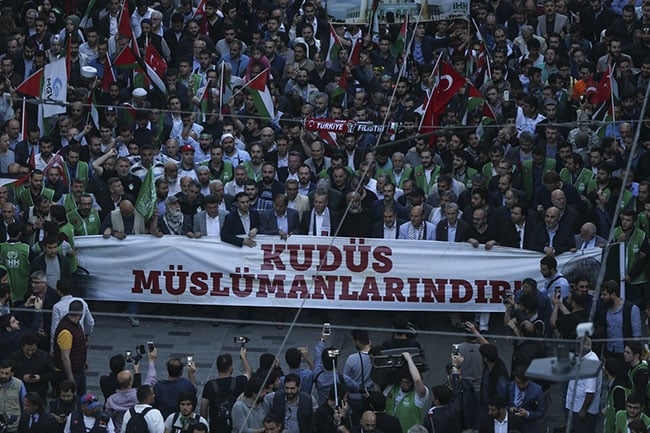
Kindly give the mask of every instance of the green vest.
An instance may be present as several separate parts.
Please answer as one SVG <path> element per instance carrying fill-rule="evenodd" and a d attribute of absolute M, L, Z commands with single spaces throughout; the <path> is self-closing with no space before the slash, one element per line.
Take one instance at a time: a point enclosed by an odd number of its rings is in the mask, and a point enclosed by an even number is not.
<path fill-rule="evenodd" d="M 641 249 L 641 246 L 646 237 L 644 232 L 641 229 L 634 228 L 631 237 L 625 242 L 626 252 L 626 259 L 627 263 L 626 268 L 626 274 L 634 267 L 638 259 L 638 255 Z M 646 282 L 646 276 L 644 271 L 630 282 L 632 284 L 637 284 Z M 617 242 L 622 233 L 621 227 L 617 227 L 614 232 L 614 238 Z"/>
<path fill-rule="evenodd" d="M 9 282 L 11 286 L 11 297 L 14 302 L 22 300 L 28 290 L 30 279 L 29 245 L 22 242 L 6 242 L 0 244 L 0 258 L 4 263 L 7 269 Z"/>
<path fill-rule="evenodd" d="M 425 195 L 428 196 L 433 188 L 434 184 L 436 183 L 440 173 L 441 167 L 436 165 L 431 174 L 431 178 L 427 184 L 424 167 L 421 165 L 414 167 L 414 175 L 417 186 L 421 188 L 425 191 Z"/>
<path fill-rule="evenodd" d="M 528 198 L 531 199 L 534 193 L 533 188 L 533 160 L 527 160 L 522 163 L 522 184 Z M 547 172 L 555 170 L 556 163 L 555 159 L 549 158 L 545 158 L 544 163 L 542 170 L 542 175 Z"/>
<path fill-rule="evenodd" d="M 615 429 L 616 432 L 627 433 L 628 429 L 627 424 L 628 426 L 627 411 L 625 410 L 620 410 L 616 412 Z M 640 418 L 644 423 L 647 429 L 650 425 L 650 418 L 645 413 L 641 412 Z"/>
<path fill-rule="evenodd" d="M 233 179 L 233 167 L 231 162 L 227 161 L 222 161 L 222 165 L 223 164 L 221 173 L 217 178 L 214 174 L 210 166 L 210 160 L 201 163 L 202 166 L 207 166 L 210 170 L 210 180 L 220 180 L 224 185 L 228 182 Z"/>
<path fill-rule="evenodd" d="M 74 226 L 69 222 L 59 227 L 59 236 L 64 235 L 68 242 L 71 246 L 73 250 L 75 249 L 74 236 Z M 76 272 L 77 268 L 77 262 L 76 255 L 70 256 L 65 255 L 68 261 L 71 273 Z"/>
<path fill-rule="evenodd" d="M 98 235 L 101 227 L 101 221 L 98 213 L 96 209 L 91 209 L 90 214 L 84 219 L 75 208 L 66 214 L 68 220 L 74 229 L 74 235 L 77 236 Z"/>
<path fill-rule="evenodd" d="M 492 162 L 487 162 L 489 163 L 484 164 L 481 170 L 481 172 L 485 177 L 488 181 L 494 176 L 493 172 L 493 168 L 494 166 Z"/>
<path fill-rule="evenodd" d="M 625 401 L 630 393 L 629 389 L 621 385 L 617 385 L 607 394 L 607 401 L 605 409 L 605 414 L 604 433 L 615 433 L 615 427 L 617 412 L 614 406 L 614 395 L 617 390 L 623 390 L 625 395 Z"/>
<path fill-rule="evenodd" d="M 414 425 L 421 423 L 427 410 L 427 404 L 422 408 L 418 408 L 415 403 L 416 395 L 416 390 L 411 390 L 397 405 L 395 402 L 396 397 L 400 390 L 399 385 L 393 385 L 390 390 L 386 398 L 386 412 L 390 415 L 397 417 L 400 421 L 400 424 L 402 428 L 402 433 L 407 433 L 408 429 Z"/>
<path fill-rule="evenodd" d="M 245 167 L 247 175 L 248 178 L 253 180 L 256 182 L 258 182 L 262 180 L 262 173 L 260 169 L 259 173 L 255 173 L 255 171 L 250 161 L 245 161 L 242 165 Z"/>
<path fill-rule="evenodd" d="M 589 169 L 583 168 L 574 182 L 573 182 L 571 173 L 565 166 L 560 172 L 560 177 L 562 182 L 570 184 L 575 187 L 580 194 L 584 194 L 587 188 L 587 187 L 594 177 L 593 172 Z"/>
<path fill-rule="evenodd" d="M 78 161 L 75 176 L 73 177 L 71 176 L 69 167 L 67 163 L 64 164 L 64 168 L 66 173 L 66 178 L 69 186 L 73 178 L 77 178 L 82 180 L 85 186 L 87 186 L 89 180 L 89 176 L 88 163 L 82 161 Z"/>
<path fill-rule="evenodd" d="M 468 189 L 472 189 L 472 181 L 473 177 L 477 174 L 477 170 L 471 167 L 467 166 L 466 169 L 466 173 L 464 181 L 462 181 L 459 179 L 454 171 L 453 175 L 454 179 L 458 181 L 463 183 Z"/>
<path fill-rule="evenodd" d="M 29 185 L 23 187 L 17 191 L 17 198 L 18 202 L 21 206 L 24 209 L 28 208 L 34 205 L 30 191 Z M 40 193 L 42 195 L 46 197 L 51 201 L 53 201 L 55 191 L 51 189 L 47 188 L 43 188 Z"/>
<path fill-rule="evenodd" d="M 646 236 L 646 237 L 650 236 L 650 220 L 646 214 L 645 212 L 641 212 L 637 217 L 636 226 L 638 228 L 645 232 Z"/>

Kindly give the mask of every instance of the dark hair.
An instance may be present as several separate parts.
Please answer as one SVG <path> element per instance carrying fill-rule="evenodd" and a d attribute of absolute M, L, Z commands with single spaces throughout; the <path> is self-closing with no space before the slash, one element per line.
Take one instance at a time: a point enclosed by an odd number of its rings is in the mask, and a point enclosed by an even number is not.
<path fill-rule="evenodd" d="M 124 370 L 126 363 L 125 358 L 123 354 L 118 354 L 113 356 L 112 356 L 109 361 L 109 365 L 111 372 L 116 374 L 123 370 Z"/>
<path fill-rule="evenodd" d="M 370 339 L 369 334 L 367 330 L 359 329 L 355 329 L 351 331 L 351 336 L 354 341 L 359 341 L 361 344 L 366 345 L 370 343 Z"/>
<path fill-rule="evenodd" d="M 285 384 L 289 382 L 295 383 L 295 384 L 299 387 L 301 383 L 301 379 L 300 378 L 297 374 L 294 373 L 290 373 L 285 376 L 284 381 Z"/>
<path fill-rule="evenodd" d="M 140 385 L 137 389 L 136 394 L 138 402 L 142 403 L 143 402 L 150 397 L 153 396 L 153 389 L 151 385 Z"/>
<path fill-rule="evenodd" d="M 300 352 L 297 348 L 288 348 L 285 354 L 285 361 L 289 366 L 290 369 L 296 369 L 300 367 L 302 356 Z"/>
<path fill-rule="evenodd" d="M 195 393 L 187 392 L 180 392 L 177 399 L 177 403 L 180 407 L 180 403 L 186 401 L 190 401 L 193 407 L 193 409 L 196 409 L 197 402 L 197 398 Z"/>
<path fill-rule="evenodd" d="M 450 402 L 451 396 L 451 390 L 445 385 L 437 385 L 432 388 L 432 392 L 433 398 L 439 401 L 440 405 L 446 405 Z"/>
<path fill-rule="evenodd" d="M 167 361 L 166 366 L 168 374 L 171 377 L 178 377 L 182 376 L 184 366 L 183 365 L 183 364 L 179 358 L 172 358 Z"/>
<path fill-rule="evenodd" d="M 226 353 L 226 354 L 219 355 L 217 358 L 216 364 L 218 372 L 222 373 L 227 371 L 232 365 L 233 364 L 233 360 L 231 354 Z"/>
<path fill-rule="evenodd" d="M 479 347 L 479 351 L 481 355 L 485 357 L 488 361 L 493 363 L 499 360 L 498 350 L 496 346 L 493 344 L 484 344 Z"/>

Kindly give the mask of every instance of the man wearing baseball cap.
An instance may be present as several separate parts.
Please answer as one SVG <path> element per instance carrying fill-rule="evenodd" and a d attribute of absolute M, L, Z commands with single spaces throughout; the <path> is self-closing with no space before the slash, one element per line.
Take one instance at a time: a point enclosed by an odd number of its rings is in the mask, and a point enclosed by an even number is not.
<path fill-rule="evenodd" d="M 114 425 L 111 419 L 102 409 L 103 405 L 95 395 L 89 393 L 82 396 L 80 401 L 81 407 L 81 413 L 73 411 L 67 419 L 64 429 L 64 433 L 84 433 L 94 431 L 105 433 L 115 433 Z"/>

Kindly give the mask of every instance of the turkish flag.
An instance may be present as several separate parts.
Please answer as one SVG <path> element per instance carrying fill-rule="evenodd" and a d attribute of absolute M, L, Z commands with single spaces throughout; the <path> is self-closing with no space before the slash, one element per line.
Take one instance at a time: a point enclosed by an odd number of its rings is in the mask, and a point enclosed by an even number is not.
<path fill-rule="evenodd" d="M 445 62 L 443 62 L 440 69 L 440 73 L 438 82 L 433 92 L 432 100 L 429 103 L 427 109 L 431 109 L 433 114 L 437 116 L 443 114 L 449 102 L 452 98 L 466 83 L 466 78 L 461 75 L 451 66 Z"/>
<path fill-rule="evenodd" d="M 607 101 L 611 98 L 613 91 L 615 97 L 617 92 L 615 78 L 611 76 L 611 69 L 612 68 L 608 67 L 607 71 L 603 73 L 599 81 L 596 92 L 592 94 L 591 101 L 593 105 L 599 105 Z"/>
<path fill-rule="evenodd" d="M 145 48 L 145 60 L 148 65 L 154 70 L 159 77 L 163 78 L 164 74 L 167 69 L 167 63 L 164 59 L 153 46 L 150 41 Z"/>

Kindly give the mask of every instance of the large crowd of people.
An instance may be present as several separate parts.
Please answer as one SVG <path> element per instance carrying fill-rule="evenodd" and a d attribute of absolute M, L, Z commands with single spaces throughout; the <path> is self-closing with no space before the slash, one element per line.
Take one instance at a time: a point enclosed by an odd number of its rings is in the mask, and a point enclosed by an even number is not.
<path fill-rule="evenodd" d="M 576 339 L 575 325 L 585 320 L 596 302 L 596 336 L 609 338 L 606 344 L 583 344 L 578 357 L 605 360 L 608 394 L 600 401 L 600 378 L 569 381 L 562 389 L 577 432 L 592 432 L 604 406 L 605 431 L 645 432 L 649 424 L 646 351 L 636 340 L 643 334 L 642 316 L 650 306 L 647 276 L 650 227 L 650 117 L 646 108 L 650 66 L 650 2 L 609 0 L 512 0 L 470 1 L 470 17 L 432 21 L 422 16 L 381 15 L 378 26 L 331 22 L 320 0 L 294 1 L 138 0 L 132 1 L 4 0 L 0 8 L 0 175 L 21 180 L 0 186 L 0 275 L 0 392 L 0 409 L 10 432 L 94 431 L 141 433 L 143 419 L 150 433 L 177 431 L 214 432 L 398 432 L 478 430 L 536 432 L 542 427 L 548 384 L 534 382 L 525 373 L 529 362 L 545 354 L 545 346 L 526 340 L 530 336 Z M 232 358 L 223 353 L 217 360 L 219 378 L 205 386 L 200 402 L 189 363 L 189 379 L 182 381 L 183 364 L 175 358 L 167 362 L 168 380 L 155 382 L 155 348 L 147 353 L 150 371 L 145 379 L 125 369 L 125 358 L 111 360 L 112 375 L 103 385 L 105 406 L 85 390 L 86 339 L 95 324 L 84 300 L 75 297 L 75 237 L 97 235 L 120 240 L 138 234 L 216 238 L 243 248 L 255 247 L 257 234 L 367 237 L 468 243 L 487 250 L 500 246 L 539 251 L 543 288 L 529 278 L 507 303 L 506 324 L 516 337 L 510 372 L 494 347 L 480 335 L 488 329 L 488 314 L 465 326 L 480 346 L 480 357 L 461 351 L 450 359 L 447 384 L 428 388 L 409 352 L 403 352 L 404 367 L 391 380 L 370 379 L 368 334 L 353 334 L 360 355 L 350 358 L 338 386 L 332 386 L 332 364 L 323 334 L 311 369 L 301 369 L 301 351 L 286 351 L 290 374 L 266 374 L 274 365 L 232 379 Z M 554 257 L 604 245 L 611 239 L 625 247 L 624 283 L 605 283 L 594 300 L 592 278 L 562 276 Z M 66 112 L 47 119 L 24 85 L 34 73 L 62 58 L 67 70 Z M 443 64 L 465 79 L 454 95 L 444 95 L 443 81 L 452 86 L 450 75 L 438 78 Z M 137 304 L 128 304 L 129 322 L 138 327 Z M 431 114 L 429 101 L 443 96 L 444 106 Z M 56 397 L 45 410 L 50 385 Z M 27 312 L 11 314 L 11 306 L 27 308 Z M 147 209 L 145 197 L 156 195 Z"/>

